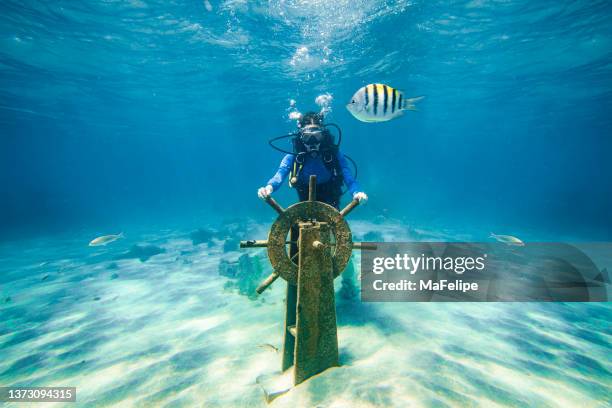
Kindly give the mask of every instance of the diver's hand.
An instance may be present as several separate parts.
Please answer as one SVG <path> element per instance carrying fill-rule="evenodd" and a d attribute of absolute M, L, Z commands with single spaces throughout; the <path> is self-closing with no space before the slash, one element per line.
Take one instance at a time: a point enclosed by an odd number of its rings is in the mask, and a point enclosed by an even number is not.
<path fill-rule="evenodd" d="M 273 187 L 271 185 L 267 185 L 267 186 L 259 188 L 257 193 L 259 198 L 263 200 L 270 196 L 273 191 Z"/>
<path fill-rule="evenodd" d="M 353 194 L 353 199 L 354 199 L 358 200 L 360 204 L 364 204 L 367 202 L 368 198 L 367 194 L 363 192 L 357 192 Z"/>

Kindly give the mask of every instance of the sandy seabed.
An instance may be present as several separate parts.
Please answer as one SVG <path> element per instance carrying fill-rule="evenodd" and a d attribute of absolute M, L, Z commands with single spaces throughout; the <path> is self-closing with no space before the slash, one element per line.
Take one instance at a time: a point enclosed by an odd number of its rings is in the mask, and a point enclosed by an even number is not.
<path fill-rule="evenodd" d="M 105 407 L 267 407 L 256 377 L 280 370 L 281 355 L 274 348 L 281 348 L 285 283 L 279 279 L 262 297 L 247 296 L 228 284 L 232 279 L 219 274 L 219 261 L 239 258 L 239 251 L 223 251 L 223 241 L 214 239 L 208 244 L 194 245 L 187 231 L 165 230 L 155 234 L 126 234 L 128 238 L 105 247 L 88 248 L 89 234 L 51 239 L 35 239 L 0 243 L 0 386 L 75 386 L 78 401 L 64 406 Z M 329 369 L 273 401 L 270 407 L 444 407 L 448 406 L 515 407 L 607 407 L 612 405 L 611 347 L 612 341 L 612 308 L 609 303 L 546 304 L 542 303 L 366 303 L 337 296 L 341 367 Z M 412 239 L 410 231 L 398 224 L 372 224 L 356 221 L 351 225 L 358 236 L 376 228 L 384 239 Z M 136 243 L 154 245 L 165 250 L 144 261 L 136 258 L 115 259 Z M 266 226 L 250 224 L 247 238 L 266 238 Z M 426 236 L 444 238 L 444 232 L 431 232 Z M 18 403 L 6 406 L 23 407 L 41 404 Z"/>

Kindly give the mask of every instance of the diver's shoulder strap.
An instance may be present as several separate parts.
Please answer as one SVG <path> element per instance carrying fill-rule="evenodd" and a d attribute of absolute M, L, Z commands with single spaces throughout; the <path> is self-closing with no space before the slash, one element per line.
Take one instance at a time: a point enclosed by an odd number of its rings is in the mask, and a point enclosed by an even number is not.
<path fill-rule="evenodd" d="M 299 163 L 298 164 L 298 160 L 294 159 L 292 168 L 288 182 L 289 182 L 289 187 L 294 187 L 298 180 L 299 173 L 300 173 L 303 167 L 303 162 Z"/>
<path fill-rule="evenodd" d="M 339 149 L 335 148 L 332 148 L 327 151 L 331 156 L 330 161 L 323 160 L 323 164 L 332 175 L 332 181 L 337 183 L 342 184 L 344 178 L 343 177 L 342 171 L 339 159 L 338 160 Z M 289 179 L 289 187 L 295 187 L 298 181 L 299 175 L 304 165 L 304 161 L 299 161 L 296 156 L 293 162 L 293 164 Z"/>

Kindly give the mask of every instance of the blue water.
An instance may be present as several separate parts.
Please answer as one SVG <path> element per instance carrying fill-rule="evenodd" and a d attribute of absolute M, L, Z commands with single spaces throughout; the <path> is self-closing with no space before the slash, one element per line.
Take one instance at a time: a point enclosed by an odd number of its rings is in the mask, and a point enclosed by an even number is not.
<path fill-rule="evenodd" d="M 609 2 L 504 1 L 440 2 L 346 1 L 210 2 L 210 13 L 201 2 L 23 2 L 3 1 L 0 16 L 0 89 L 2 224 L 14 230 L 44 231 L 94 225 L 120 228 L 131 221 L 170 220 L 195 215 L 255 214 L 260 209 L 254 193 L 272 174 L 281 157 L 266 145 L 267 139 L 294 129 L 285 112 L 291 98 L 302 111 L 317 109 L 313 98 L 327 91 L 334 96 L 332 119 L 344 129 L 344 150 L 359 163 L 359 180 L 371 197 L 371 212 L 387 209 L 399 217 L 467 228 L 530 230 L 540 239 L 554 240 L 557 235 L 609 240 L 612 216 L 611 166 L 607 163 L 611 150 L 611 7 Z M 426 95 L 419 112 L 388 123 L 370 125 L 355 121 L 343 107 L 355 90 L 370 82 L 385 82 L 411 95 Z M 291 194 L 282 196 L 285 203 L 295 199 Z"/>
<path fill-rule="evenodd" d="M 283 286 L 277 282 L 266 303 L 232 291 L 220 296 L 226 281 L 216 273 L 220 260 L 240 254 L 223 250 L 223 233 L 206 246 L 192 244 L 188 233 L 203 227 L 220 230 L 241 217 L 240 238 L 263 238 L 274 215 L 255 195 L 273 173 L 283 156 L 266 145 L 268 139 L 296 129 L 289 117 L 291 99 L 300 111 L 319 110 L 314 98 L 327 93 L 334 97 L 328 119 L 343 128 L 343 150 L 359 164 L 358 180 L 371 200 L 354 214 L 362 234 L 386 227 L 387 239 L 486 239 L 490 232 L 516 235 L 527 241 L 609 241 L 612 237 L 612 138 L 612 4 L 608 1 L 370 1 L 366 0 L 188 1 L 3 1 L 0 5 L 0 264 L 1 315 L 8 316 L 0 331 L 0 384 L 79 384 L 87 404 L 166 405 L 240 406 L 262 402 L 253 378 L 279 362 L 254 347 L 242 358 L 232 354 L 233 347 L 246 347 L 261 338 L 278 346 Z M 286 400 L 286 404 L 333 406 L 424 406 L 458 405 L 607 406 L 610 393 L 610 304 L 533 306 L 520 310 L 503 304 L 467 308 L 420 305 L 411 310 L 447 325 L 437 329 L 405 316 L 392 327 L 354 322 L 348 307 L 339 334 L 351 372 L 338 371 Z M 426 95 L 417 111 L 385 123 L 361 123 L 343 108 L 357 88 L 373 82 L 389 84 L 410 96 Z M 134 259 L 112 260 L 135 244 L 157 245 L 166 251 L 144 262 Z M 126 238 L 99 250 L 86 247 L 91 238 L 124 231 Z M 456 344 L 463 336 L 473 336 L 479 347 L 492 347 L 486 359 Z M 356 312 L 379 322 L 397 312 L 397 306 Z M 408 343 L 413 351 L 401 355 L 417 365 L 385 371 Z M 295 201 L 295 193 L 285 186 L 274 196 L 285 206 Z M 371 366 L 391 376 L 371 389 Z M 328 388 L 345 384 L 354 375 L 355 387 L 335 396 Z M 121 385 L 152 392 L 140 401 Z M 218 391 L 238 375 L 233 394 Z M 479 377 L 492 369 L 507 382 Z M 369 334 L 376 345 L 372 350 L 358 341 Z M 106 394 L 94 384 L 119 388 L 115 394 Z M 211 338 L 230 342 L 207 350 Z M 426 338 L 436 338 L 438 349 L 423 346 Z M 441 356 L 452 362 L 445 366 L 430 362 Z M 439 376 L 433 380 L 426 375 L 432 364 Z M 163 389 L 168 377 L 178 392 Z M 144 378 L 148 366 L 157 382 Z M 521 330 L 535 337 L 521 340 Z"/>

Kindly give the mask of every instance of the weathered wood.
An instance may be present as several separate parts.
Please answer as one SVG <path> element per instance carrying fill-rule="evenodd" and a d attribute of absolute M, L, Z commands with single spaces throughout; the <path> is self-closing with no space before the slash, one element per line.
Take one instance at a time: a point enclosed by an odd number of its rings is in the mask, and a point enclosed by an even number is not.
<path fill-rule="evenodd" d="M 344 217 L 350 213 L 355 207 L 359 205 L 359 201 L 357 199 L 353 199 L 345 208 L 340 211 L 340 215 L 343 217 Z"/>
<path fill-rule="evenodd" d="M 265 202 L 271 206 L 279 215 L 283 214 L 284 210 L 271 196 L 269 196 L 265 198 Z"/>
<path fill-rule="evenodd" d="M 353 242 L 353 249 L 366 250 L 375 250 L 377 249 L 377 245 L 372 243 L 362 242 Z"/>
<path fill-rule="evenodd" d="M 256 293 L 260 294 L 264 291 L 281 275 L 277 274 L 279 273 L 273 272 L 263 281 L 260 284 L 256 289 Z"/>
<path fill-rule="evenodd" d="M 268 241 L 266 240 L 249 240 L 243 241 L 245 240 L 241 241 L 240 242 L 240 248 L 250 248 L 263 247 L 267 247 L 268 245 Z"/>
<path fill-rule="evenodd" d="M 309 223 L 300 223 L 299 246 L 299 264 L 297 304 L 296 332 L 294 381 L 296 385 L 330 367 L 337 366 L 339 362 L 334 289 L 333 282 L 334 278 L 332 256 L 329 245 L 330 239 L 330 229 L 327 223 Z M 315 249 L 313 243 L 317 241 L 324 246 Z"/>
<path fill-rule="evenodd" d="M 256 290 L 260 293 L 270 286 L 279 276 L 288 282 L 285 303 L 286 310 L 285 317 L 282 365 L 282 373 L 280 377 L 261 378 L 256 381 L 264 388 L 268 402 L 285 392 L 290 388 L 327 369 L 339 365 L 338 341 L 333 280 L 341 274 L 348 263 L 353 249 L 376 249 L 376 245 L 369 243 L 353 243 L 350 229 L 344 218 L 360 203 L 354 199 L 340 213 L 336 208 L 316 200 L 316 177 L 310 176 L 308 201 L 296 203 L 285 210 L 269 196 L 265 201 L 280 214 L 270 229 L 267 241 L 241 241 L 241 248 L 266 247 L 274 272 L 263 281 Z M 287 378 L 291 379 L 291 385 L 287 384 Z M 292 235 L 287 242 L 287 234 Z"/>
<path fill-rule="evenodd" d="M 295 337 L 285 328 L 296 324 L 297 293 L 297 286 L 289 283 L 287 285 L 286 298 L 285 305 L 286 303 L 285 324 L 283 347 L 283 356 L 281 370 L 284 371 L 288 369 L 294 365 Z"/>
<path fill-rule="evenodd" d="M 311 201 L 316 201 L 316 177 L 315 175 L 311 175 L 309 179 L 309 196 L 308 200 Z"/>
<path fill-rule="evenodd" d="M 324 249 L 326 245 L 319 241 L 314 241 L 313 244 L 313 248 L 316 249 Z"/>
<path fill-rule="evenodd" d="M 339 276 L 344 270 L 350 259 L 352 250 L 352 235 L 348 224 L 334 207 L 318 201 L 306 201 L 297 203 L 287 208 L 276 220 L 271 227 L 268 237 L 268 256 L 274 270 L 278 272 L 282 278 L 293 285 L 297 284 L 298 267 L 291 259 L 294 253 L 288 255 L 286 247 L 287 236 L 292 227 L 301 221 L 314 220 L 328 223 L 335 234 L 335 249 L 333 253 L 334 277 Z"/>

